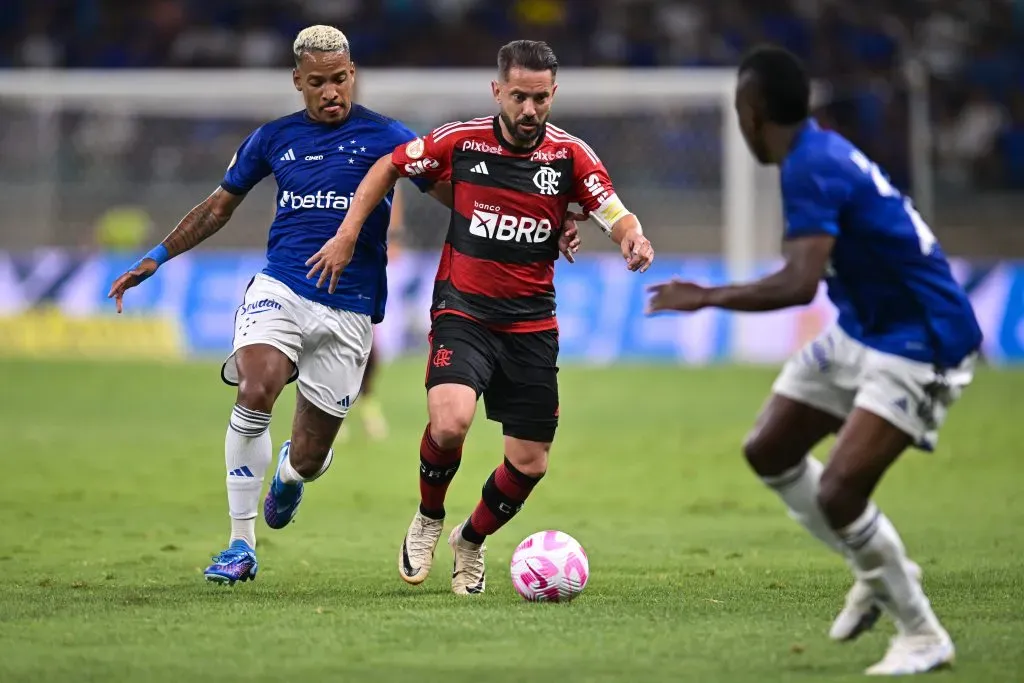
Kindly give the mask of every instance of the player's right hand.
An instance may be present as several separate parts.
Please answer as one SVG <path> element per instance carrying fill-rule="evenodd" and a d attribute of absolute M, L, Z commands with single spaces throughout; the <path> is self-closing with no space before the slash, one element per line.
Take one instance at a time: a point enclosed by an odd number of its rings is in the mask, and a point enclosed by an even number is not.
<path fill-rule="evenodd" d="M 123 309 L 123 296 L 127 290 L 138 285 L 155 273 L 159 266 L 155 260 L 147 258 L 143 258 L 137 266 L 123 274 L 113 282 L 107 297 L 115 299 L 117 313 L 122 313 Z"/>
<path fill-rule="evenodd" d="M 580 249 L 581 241 L 577 221 L 584 221 L 590 219 L 586 213 L 579 213 L 571 211 L 567 211 L 563 221 L 562 231 L 559 237 L 559 241 L 558 246 L 560 251 L 569 263 L 575 263 L 574 254 Z"/>
<path fill-rule="evenodd" d="M 316 286 L 319 290 L 325 281 L 329 281 L 328 292 L 333 295 L 341 274 L 353 258 L 355 241 L 336 234 L 324 244 L 319 251 L 307 260 L 306 265 L 312 267 L 306 277 L 310 279 L 319 272 L 319 276 Z"/>
<path fill-rule="evenodd" d="M 654 259 L 654 251 L 653 247 L 648 239 L 640 233 L 634 233 L 624 238 L 620 244 L 620 249 L 630 271 L 634 271 L 645 272 L 650 266 Z"/>

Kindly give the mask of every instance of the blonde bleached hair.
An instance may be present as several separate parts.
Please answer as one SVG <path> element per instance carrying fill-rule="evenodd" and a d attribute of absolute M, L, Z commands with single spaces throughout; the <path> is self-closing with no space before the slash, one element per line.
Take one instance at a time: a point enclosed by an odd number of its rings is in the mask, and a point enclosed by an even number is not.
<path fill-rule="evenodd" d="M 338 29 L 328 25 L 313 25 L 301 30 L 296 37 L 293 44 L 293 55 L 297 66 L 299 64 L 303 55 L 312 52 L 324 52 L 349 54 L 350 48 L 348 40 L 344 33 Z"/>

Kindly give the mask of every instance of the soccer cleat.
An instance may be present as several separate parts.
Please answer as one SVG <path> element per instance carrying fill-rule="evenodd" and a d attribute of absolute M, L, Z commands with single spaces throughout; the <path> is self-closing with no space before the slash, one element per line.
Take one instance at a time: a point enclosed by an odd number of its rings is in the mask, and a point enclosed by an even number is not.
<path fill-rule="evenodd" d="M 873 628 L 881 615 L 881 608 L 875 598 L 872 590 L 867 583 L 858 579 L 847 594 L 844 607 L 832 624 L 829 635 L 832 640 L 843 642 L 852 641 L 865 632 Z"/>
<path fill-rule="evenodd" d="M 936 633 L 912 635 L 901 634 L 890 640 L 890 647 L 882 660 L 864 671 L 867 675 L 884 676 L 895 676 L 919 674 L 946 668 L 952 665 L 955 659 L 955 649 L 949 634 L 940 628 Z"/>
<path fill-rule="evenodd" d="M 411 585 L 418 585 L 426 579 L 430 571 L 435 550 L 443 529 L 443 519 L 437 520 L 424 516 L 417 510 L 401 546 L 398 558 L 399 573 L 402 579 Z"/>
<path fill-rule="evenodd" d="M 264 518 L 269 527 L 275 529 L 281 529 L 294 520 L 303 495 L 303 482 L 283 483 L 279 476 L 281 466 L 288 457 L 290 446 L 290 441 L 286 441 L 280 450 L 277 468 L 265 498 L 264 507 Z"/>
<path fill-rule="evenodd" d="M 482 594 L 485 589 L 485 567 L 484 554 L 487 547 L 483 544 L 478 545 L 466 541 L 462 536 L 462 524 L 453 530 L 448 539 L 448 543 L 454 554 L 454 561 L 452 575 L 452 589 L 455 594 L 463 595 Z"/>
<path fill-rule="evenodd" d="M 258 564 L 254 549 L 243 539 L 235 539 L 228 548 L 212 558 L 214 562 L 203 572 L 207 581 L 221 584 L 232 585 L 237 581 L 255 580 L 258 569 Z"/>
<path fill-rule="evenodd" d="M 833 640 L 841 642 L 848 642 L 854 640 L 862 634 L 872 629 L 882 614 L 881 606 L 876 599 L 870 586 L 865 582 L 858 579 L 847 594 L 844 607 L 834 621 L 829 632 L 829 637 Z M 922 571 L 916 563 L 908 562 L 907 571 L 915 580 L 920 581 Z"/>

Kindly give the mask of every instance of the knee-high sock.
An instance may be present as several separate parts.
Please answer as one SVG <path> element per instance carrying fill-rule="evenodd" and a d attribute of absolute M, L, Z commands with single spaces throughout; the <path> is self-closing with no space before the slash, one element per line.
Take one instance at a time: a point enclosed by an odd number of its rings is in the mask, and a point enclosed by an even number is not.
<path fill-rule="evenodd" d="M 812 535 L 837 553 L 846 554 L 846 548 L 837 533 L 832 529 L 818 503 L 818 496 L 824 465 L 815 458 L 808 456 L 798 465 L 778 475 L 770 477 L 762 477 L 762 481 L 778 494 L 787 507 L 789 515 L 807 529 Z"/>
<path fill-rule="evenodd" d="M 914 565 L 909 561 L 900 536 L 888 518 L 872 502 L 858 519 L 838 532 L 847 548 L 859 580 L 866 582 L 872 589 L 876 597 L 893 617 L 900 632 L 908 634 L 941 633 L 942 629 L 918 580 L 911 572 Z"/>
<path fill-rule="evenodd" d="M 468 521 L 463 528 L 462 535 L 468 542 L 481 543 L 484 537 L 493 534 L 517 514 L 536 485 L 540 481 L 540 477 L 530 477 L 518 471 L 507 458 L 491 475 L 483 487 L 481 499 Z"/>
<path fill-rule="evenodd" d="M 429 422 L 421 438 L 420 451 L 420 493 L 421 497 L 420 510 L 421 514 L 434 519 L 443 519 L 446 513 L 444 505 L 447 490 L 460 466 L 462 454 L 462 447 L 451 449 L 442 449 L 430 435 L 430 425 Z"/>
<path fill-rule="evenodd" d="M 232 411 L 225 439 L 225 461 L 227 472 L 227 487 L 229 514 L 232 520 L 232 530 L 230 540 L 242 539 L 255 548 L 255 523 L 264 476 L 272 458 L 272 443 L 269 431 L 271 414 L 252 410 L 236 404 Z"/>

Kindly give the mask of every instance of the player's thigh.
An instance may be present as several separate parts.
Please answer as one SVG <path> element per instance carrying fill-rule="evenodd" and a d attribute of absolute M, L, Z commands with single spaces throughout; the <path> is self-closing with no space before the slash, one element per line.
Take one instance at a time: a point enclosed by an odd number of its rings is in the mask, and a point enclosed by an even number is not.
<path fill-rule="evenodd" d="M 959 398 L 964 388 L 972 381 L 976 357 L 969 357 L 957 368 L 940 370 L 932 365 L 877 351 L 873 349 L 866 349 L 863 377 L 854 401 L 856 406 L 880 417 L 910 437 L 913 444 L 924 450 L 932 450 L 936 445 L 940 428 L 944 423 L 949 409 Z"/>
<path fill-rule="evenodd" d="M 502 347 L 498 365 L 491 383 L 483 394 L 488 419 L 501 423 L 505 437 L 540 444 L 549 444 L 553 441 L 559 419 L 559 397 L 557 357 L 558 353 L 558 338 L 555 330 L 541 332 L 513 334 L 503 333 L 500 337 Z"/>
<path fill-rule="evenodd" d="M 339 426 L 342 419 L 346 416 L 358 397 L 372 341 L 370 316 L 347 311 L 329 308 L 313 302 L 306 302 L 311 308 L 311 317 L 306 329 L 303 349 L 298 362 L 298 390 L 307 402 L 334 421 L 317 420 L 317 424 L 331 425 L 335 423 Z"/>
<path fill-rule="evenodd" d="M 459 316 L 447 314 L 439 316 L 433 321 L 430 334 L 430 346 L 425 379 L 429 415 L 432 431 L 442 447 L 457 445 L 465 436 L 474 417 L 477 400 L 490 384 L 496 363 L 496 345 L 493 333 L 474 321 Z"/>
<path fill-rule="evenodd" d="M 246 291 L 242 304 L 236 311 L 231 353 L 222 366 L 222 378 L 226 383 L 238 387 L 238 401 L 247 408 L 269 411 L 284 385 L 297 377 L 297 363 L 302 344 L 301 321 L 301 301 L 291 290 L 275 280 L 261 274 L 253 279 Z"/>

